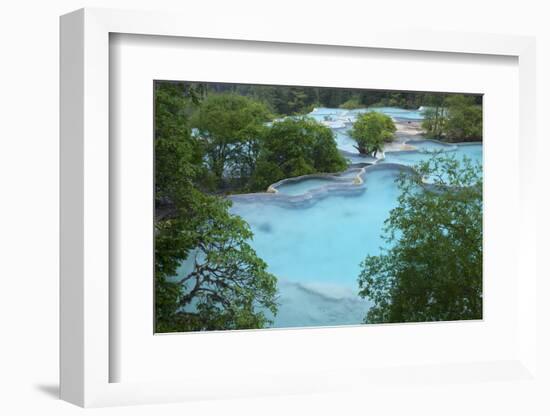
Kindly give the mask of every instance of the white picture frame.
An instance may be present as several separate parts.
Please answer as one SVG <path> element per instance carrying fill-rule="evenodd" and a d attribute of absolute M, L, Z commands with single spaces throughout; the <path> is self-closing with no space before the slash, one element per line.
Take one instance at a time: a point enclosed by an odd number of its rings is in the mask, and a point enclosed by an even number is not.
<path fill-rule="evenodd" d="M 517 265 L 522 277 L 517 292 L 518 341 L 517 354 L 499 362 L 486 361 L 458 364 L 451 362 L 425 366 L 420 361 L 414 375 L 420 379 L 433 379 L 435 372 L 450 380 L 460 379 L 476 383 L 483 379 L 479 374 L 494 373 L 519 381 L 536 378 L 536 283 L 536 199 L 531 156 L 536 144 L 535 119 L 535 42 L 533 38 L 502 35 L 424 32 L 419 30 L 351 28 L 338 34 L 315 31 L 301 32 L 299 28 L 286 28 L 282 32 L 276 24 L 249 28 L 240 26 L 237 34 L 231 23 L 207 27 L 198 22 L 173 14 L 101 9 L 83 9 L 61 17 L 61 337 L 60 341 L 61 377 L 61 398 L 83 407 L 191 400 L 198 398 L 234 397 L 267 394 L 323 392 L 374 384 L 381 380 L 396 384 L 410 377 L 410 369 L 369 368 L 367 373 L 344 368 L 294 374 L 284 369 L 278 374 L 259 380 L 236 380 L 233 374 L 221 376 L 217 384 L 198 378 L 177 381 L 111 382 L 110 367 L 118 358 L 110 348 L 110 281 L 110 195 L 109 118 L 109 36 L 114 33 L 212 39 L 290 44 L 420 51 L 457 54 L 502 55 L 518 58 L 519 72 L 519 138 L 523 141 L 519 151 L 519 199 Z M 303 337 L 315 336 L 312 331 Z"/>

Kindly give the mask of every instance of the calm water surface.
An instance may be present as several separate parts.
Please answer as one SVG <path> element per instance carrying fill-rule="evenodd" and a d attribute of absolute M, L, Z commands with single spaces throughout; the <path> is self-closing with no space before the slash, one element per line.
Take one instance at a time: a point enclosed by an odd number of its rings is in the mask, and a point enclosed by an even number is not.
<path fill-rule="evenodd" d="M 427 140 L 414 143 L 419 151 L 397 152 L 387 152 L 384 161 L 378 162 L 387 166 L 381 169 L 367 169 L 363 177 L 364 181 L 357 192 L 347 194 L 329 193 L 320 198 L 311 197 L 308 204 L 275 203 L 275 198 L 266 197 L 249 199 L 234 197 L 231 212 L 245 218 L 254 233 L 251 243 L 258 255 L 266 261 L 269 271 L 277 276 L 279 283 L 279 312 L 275 319 L 274 327 L 286 327 L 353 324 L 361 323 L 370 306 L 369 302 L 359 297 L 357 281 L 360 271 L 360 264 L 366 255 L 377 255 L 384 244 L 381 237 L 384 221 L 397 203 L 398 191 L 395 180 L 401 169 L 393 164 L 410 166 L 431 157 L 434 151 L 443 151 L 462 160 L 463 155 L 481 163 L 482 157 L 482 146 L 478 144 L 451 146 Z M 351 124 L 358 114 L 367 111 L 380 111 L 398 120 L 422 120 L 422 111 L 383 107 L 384 108 L 351 110 L 320 108 L 313 111 L 310 115 L 333 129 L 339 149 L 353 154 L 347 158 L 354 162 L 374 162 L 373 158 L 364 158 L 358 155 L 348 134 Z M 278 188 L 280 193 L 295 197 L 313 192 L 335 182 L 317 178 L 312 178 L 299 182 L 286 184 Z M 358 170 L 350 171 L 340 176 L 351 182 Z"/>

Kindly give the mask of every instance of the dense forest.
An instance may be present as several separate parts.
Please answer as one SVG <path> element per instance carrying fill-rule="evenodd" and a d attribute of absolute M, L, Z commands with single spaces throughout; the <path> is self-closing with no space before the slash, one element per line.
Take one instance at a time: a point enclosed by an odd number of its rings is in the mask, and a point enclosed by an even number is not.
<path fill-rule="evenodd" d="M 267 272 L 267 265 L 257 255 L 249 243 L 252 236 L 249 226 L 244 220 L 229 213 L 230 201 L 212 194 L 213 173 L 206 161 L 209 151 L 217 152 L 216 145 L 207 143 L 192 136 L 190 116 L 201 102 L 200 89 L 181 83 L 160 83 L 155 88 L 155 332 L 176 332 L 221 329 L 261 328 L 270 323 L 264 309 L 276 313 L 276 277 Z M 192 262 L 191 273 L 178 278 L 178 269 L 184 261 Z M 222 134 L 218 147 L 225 147 Z"/>
<path fill-rule="evenodd" d="M 376 106 L 398 107 L 406 109 L 416 109 L 423 106 L 442 106 L 445 99 L 453 94 L 425 92 L 410 92 L 320 87 L 257 85 L 221 83 L 185 83 L 203 98 L 211 94 L 228 93 L 248 97 L 265 104 L 272 113 L 280 116 L 305 114 L 311 112 L 313 108 L 318 107 L 355 109 Z M 482 101 L 482 95 L 470 95 L 473 104 L 480 106 Z"/>

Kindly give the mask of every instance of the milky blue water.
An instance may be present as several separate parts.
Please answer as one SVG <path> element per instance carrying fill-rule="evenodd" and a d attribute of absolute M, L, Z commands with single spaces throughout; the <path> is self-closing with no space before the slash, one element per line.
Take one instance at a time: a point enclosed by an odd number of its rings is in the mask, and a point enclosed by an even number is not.
<path fill-rule="evenodd" d="M 332 129 L 334 133 L 338 148 L 344 151 L 349 152 L 356 153 L 355 142 L 349 134 L 350 128 L 359 115 L 368 112 L 379 112 L 388 115 L 397 121 L 421 121 L 423 117 L 421 109 L 412 110 L 390 107 L 375 107 L 350 110 L 326 108 L 322 107 L 313 110 L 308 116 L 312 117 L 316 120 L 326 125 Z"/>
<path fill-rule="evenodd" d="M 384 222 L 396 204 L 399 193 L 395 180 L 401 170 L 400 166 L 412 166 L 433 156 L 433 152 L 443 152 L 460 160 L 465 156 L 475 161 L 482 161 L 482 148 L 481 144 L 450 145 L 428 140 L 410 142 L 418 150 L 399 152 L 386 152 L 383 160 L 378 161 L 358 155 L 347 133 L 357 115 L 365 111 L 379 111 L 401 120 L 421 120 L 421 110 L 407 110 L 396 108 L 384 108 L 351 110 L 320 108 L 309 114 L 333 129 L 338 147 L 346 152 L 346 157 L 353 163 L 377 163 L 372 167 L 367 167 L 362 174 L 363 184 L 353 186 L 356 192 L 317 192 L 334 185 L 334 181 L 316 178 L 295 182 L 287 182 L 277 187 L 279 194 L 251 198 L 234 196 L 231 212 L 245 218 L 254 233 L 251 243 L 257 253 L 268 265 L 268 270 L 277 276 L 279 291 L 278 295 L 279 311 L 274 320 L 274 327 L 326 326 L 362 323 L 371 303 L 359 297 L 357 281 L 360 271 L 360 264 L 366 256 L 379 254 L 385 243 L 381 237 Z M 360 169 L 351 169 L 339 176 L 342 182 L 352 183 Z M 295 202 L 302 197 L 307 203 Z"/>
<path fill-rule="evenodd" d="M 361 113 L 373 111 L 382 113 L 388 115 L 397 120 L 406 121 L 420 121 L 424 118 L 422 110 L 418 109 L 414 110 L 391 107 L 370 107 L 372 108 L 363 109 L 351 110 L 352 113 Z"/>
<path fill-rule="evenodd" d="M 397 120 L 406 121 L 421 121 L 423 118 L 423 113 L 422 109 L 405 109 L 393 107 L 375 107 L 355 109 L 350 110 L 320 107 L 315 109 L 310 113 L 308 115 L 314 118 L 318 121 L 350 123 L 360 114 L 368 112 L 379 112 L 388 115 Z"/>
<path fill-rule="evenodd" d="M 300 195 L 312 189 L 313 189 L 330 184 L 335 182 L 325 179 L 318 179 L 316 178 L 312 179 L 307 179 L 295 182 L 288 182 L 276 188 L 281 193 L 291 195 Z"/>
<path fill-rule="evenodd" d="M 357 151 L 356 146 L 355 148 L 356 143 L 349 134 L 349 128 L 337 128 L 333 129 L 334 135 L 338 148 L 347 152 L 356 153 Z"/>
<path fill-rule="evenodd" d="M 277 276 L 280 282 L 280 312 L 275 321 L 275 327 L 356 324 L 361 322 L 370 304 L 357 297 L 357 279 L 360 269 L 359 264 L 367 254 L 377 254 L 381 245 L 380 231 L 390 209 L 395 206 L 398 193 L 394 180 L 399 171 L 390 169 L 366 174 L 362 193 L 357 196 L 330 196 L 320 200 L 310 207 L 285 207 L 265 199 L 254 202 L 240 202 L 236 199 L 231 211 L 241 216 L 249 223 L 254 233 L 252 244 L 259 256 L 267 262 L 269 271 Z M 300 303 L 301 307 L 289 313 L 286 304 Z M 350 303 L 354 305 L 353 310 L 349 310 Z"/>
<path fill-rule="evenodd" d="M 424 139 L 426 140 L 418 140 L 410 141 L 409 145 L 410 144 L 416 148 L 421 151 L 432 152 L 437 152 L 441 151 L 443 152 L 456 149 L 456 145 L 442 142 L 434 140 Z"/>
<path fill-rule="evenodd" d="M 355 165 L 332 179 L 313 177 L 298 181 L 288 181 L 275 185 L 278 193 L 272 194 L 237 195 L 231 197 L 233 202 L 231 212 L 240 216 L 248 222 L 254 234 L 251 244 L 258 254 L 268 265 L 268 270 L 278 277 L 278 313 L 274 318 L 274 327 L 297 327 L 361 324 L 371 304 L 358 296 L 357 280 L 361 269 L 360 264 L 367 255 L 377 255 L 385 244 L 381 237 L 384 223 L 391 209 L 396 206 L 399 193 L 395 180 L 404 167 L 412 166 L 433 156 L 437 151 L 462 160 L 465 156 L 481 164 L 483 147 L 479 144 L 452 145 L 430 140 L 414 140 L 407 143 L 415 147 L 414 151 L 385 152 L 380 159 L 359 155 L 349 134 L 353 122 L 359 114 L 369 111 L 379 111 L 399 121 L 421 121 L 423 111 L 386 107 L 375 108 L 351 110 L 324 108 L 316 108 L 310 116 L 331 128 L 334 133 L 337 146 L 349 162 Z M 183 276 L 191 272 L 194 263 L 191 257 L 179 268 L 178 275 Z"/>
<path fill-rule="evenodd" d="M 357 168 L 352 168 L 340 173 L 336 176 L 343 178 L 353 178 L 357 176 L 361 169 Z"/>
<path fill-rule="evenodd" d="M 431 151 L 410 151 L 386 152 L 384 159 L 378 163 L 396 163 L 408 166 L 412 166 L 421 162 L 426 161 L 433 157 L 435 152 L 443 151 L 443 153 L 461 161 L 466 157 L 475 163 L 482 163 L 482 148 L 481 144 L 476 143 L 474 144 L 465 144 L 442 149 L 436 147 Z"/>

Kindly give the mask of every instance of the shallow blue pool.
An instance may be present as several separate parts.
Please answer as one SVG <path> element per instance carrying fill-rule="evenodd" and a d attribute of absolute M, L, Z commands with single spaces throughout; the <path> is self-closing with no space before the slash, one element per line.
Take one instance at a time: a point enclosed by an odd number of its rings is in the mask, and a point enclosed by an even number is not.
<path fill-rule="evenodd" d="M 310 190 L 314 189 L 334 183 L 333 181 L 325 179 L 312 178 L 294 182 L 288 182 L 276 187 L 277 191 L 280 193 L 290 195 L 300 195 L 310 191 Z"/>
<path fill-rule="evenodd" d="M 338 128 L 333 130 L 335 139 L 338 148 L 342 150 L 347 152 L 356 153 L 357 151 L 356 146 L 355 148 L 356 143 L 349 134 L 349 128 Z"/>
<path fill-rule="evenodd" d="M 344 151 L 354 153 L 358 152 L 355 146 L 356 143 L 349 134 L 352 125 L 359 115 L 368 112 L 379 112 L 387 115 L 398 121 L 421 121 L 423 118 L 422 109 L 412 110 L 390 107 L 375 107 L 351 110 L 327 108 L 322 107 L 315 109 L 307 115 L 318 121 L 323 123 L 332 129 L 338 148 Z M 436 147 L 435 142 L 425 141 L 422 146 L 429 147 Z"/>
<path fill-rule="evenodd" d="M 360 271 L 360 262 L 368 255 L 377 255 L 384 244 L 381 238 L 383 224 L 391 209 L 396 206 L 399 192 L 394 180 L 401 170 L 397 165 L 380 164 L 366 170 L 360 192 L 347 195 L 328 194 L 306 205 L 291 202 L 281 204 L 277 198 L 263 197 L 256 200 L 245 200 L 235 197 L 231 211 L 246 219 L 255 235 L 252 244 L 259 256 L 267 262 L 269 271 L 279 278 L 279 312 L 275 319 L 274 327 L 284 327 L 356 324 L 361 323 L 370 306 L 368 302 L 358 297 L 357 279 Z M 428 154 L 413 152 L 398 159 L 409 166 Z M 465 148 L 461 155 L 470 154 L 481 158 L 481 145 L 473 145 Z M 304 181 L 304 191 L 309 192 L 315 188 L 313 181 Z M 324 186 L 327 181 L 320 181 L 319 185 Z M 292 194 L 297 195 L 295 187 Z"/>
<path fill-rule="evenodd" d="M 411 145 L 421 151 L 428 152 L 444 152 L 454 150 L 456 150 L 457 145 L 446 143 L 441 142 L 435 140 L 426 139 L 422 140 L 407 141 L 407 144 Z"/>
<path fill-rule="evenodd" d="M 337 122 L 352 123 L 357 117 L 360 114 L 373 111 L 382 113 L 388 115 L 397 120 L 406 121 L 421 121 L 423 118 L 423 111 L 421 108 L 412 110 L 393 107 L 372 107 L 349 110 L 337 108 L 329 108 L 319 107 L 321 108 L 316 108 L 311 112 L 308 115 L 314 118 L 318 121 L 327 122 Z"/>
<path fill-rule="evenodd" d="M 433 157 L 435 152 L 417 151 L 405 151 L 391 152 L 387 151 L 385 155 L 384 159 L 378 163 L 396 163 L 408 166 L 412 166 L 421 162 L 426 161 Z M 454 148 L 443 150 L 444 154 L 461 160 L 465 157 L 476 163 L 482 163 L 482 144 L 467 144 L 455 146 Z"/>
<path fill-rule="evenodd" d="M 362 175 L 363 184 L 354 186 L 355 192 L 315 192 L 335 182 L 325 179 L 313 178 L 297 182 L 288 182 L 278 187 L 279 195 L 264 195 L 260 197 L 233 197 L 232 213 L 242 216 L 249 224 L 254 234 L 252 244 L 259 256 L 267 262 L 269 271 L 277 276 L 279 283 L 279 313 L 274 319 L 274 327 L 297 327 L 360 324 L 371 305 L 357 295 L 358 290 L 357 281 L 361 263 L 365 256 L 378 254 L 384 243 L 381 238 L 383 224 L 391 209 L 396 206 L 399 192 L 394 180 L 401 170 L 400 166 L 412 166 L 433 156 L 433 152 L 442 151 L 461 160 L 464 156 L 481 163 L 482 157 L 482 144 L 449 145 L 429 140 L 410 142 L 419 150 L 399 152 L 387 152 L 384 159 L 367 168 Z M 334 130 L 338 147 L 344 151 L 347 158 L 355 163 L 375 163 L 376 159 L 359 157 L 345 129 L 338 125 Z M 362 110 L 348 110 L 319 108 L 311 114 L 319 120 L 339 120 L 354 119 Z M 420 111 L 385 108 L 375 109 L 396 117 L 415 119 L 422 116 Z M 339 176 L 349 184 L 361 170 L 351 169 Z M 306 203 L 300 203 L 301 194 Z"/>
<path fill-rule="evenodd" d="M 295 182 L 287 181 L 277 186 L 278 194 L 232 195 L 233 204 L 231 212 L 240 216 L 248 222 L 254 234 L 251 244 L 258 254 L 268 265 L 268 270 L 277 276 L 279 312 L 274 319 L 274 327 L 298 327 L 361 324 L 371 304 L 359 297 L 357 281 L 360 271 L 360 264 L 366 256 L 379 254 L 384 243 L 381 238 L 383 225 L 391 209 L 396 206 L 399 193 L 395 181 L 403 166 L 412 166 L 433 156 L 434 152 L 444 151 L 448 155 L 460 159 L 467 157 L 476 162 L 482 162 L 482 144 L 449 145 L 431 140 L 410 141 L 417 151 L 386 152 L 383 160 L 360 156 L 346 132 L 357 115 L 367 109 L 353 110 L 318 108 L 310 115 L 333 128 L 338 147 L 348 160 L 361 166 L 372 164 L 363 170 L 354 166 L 333 180 L 314 177 Z M 367 111 L 381 111 L 397 119 L 417 120 L 422 111 L 391 108 L 376 108 Z M 353 185 L 354 179 L 359 173 L 364 183 Z M 183 264 L 180 273 L 188 274 Z"/>
<path fill-rule="evenodd" d="M 379 112 L 388 115 L 397 120 L 408 121 L 419 121 L 423 119 L 423 113 L 421 109 L 412 110 L 393 107 L 369 107 L 371 108 L 363 109 L 351 110 L 352 113 L 358 114 L 371 111 Z"/>
<path fill-rule="evenodd" d="M 241 216 L 249 223 L 254 233 L 252 245 L 269 266 L 269 271 L 276 275 L 284 284 L 280 285 L 280 312 L 275 321 L 275 327 L 350 324 L 359 324 L 370 305 L 357 296 L 357 278 L 360 270 L 359 264 L 367 254 L 377 254 L 381 244 L 380 231 L 390 209 L 395 206 L 398 192 L 393 181 L 399 170 L 390 169 L 374 171 L 365 175 L 364 192 L 357 196 L 331 196 L 321 199 L 310 207 L 293 207 L 271 202 L 266 198 L 253 202 L 241 202 L 236 197 L 231 211 Z M 288 306 L 297 304 L 301 307 L 289 310 Z"/>

